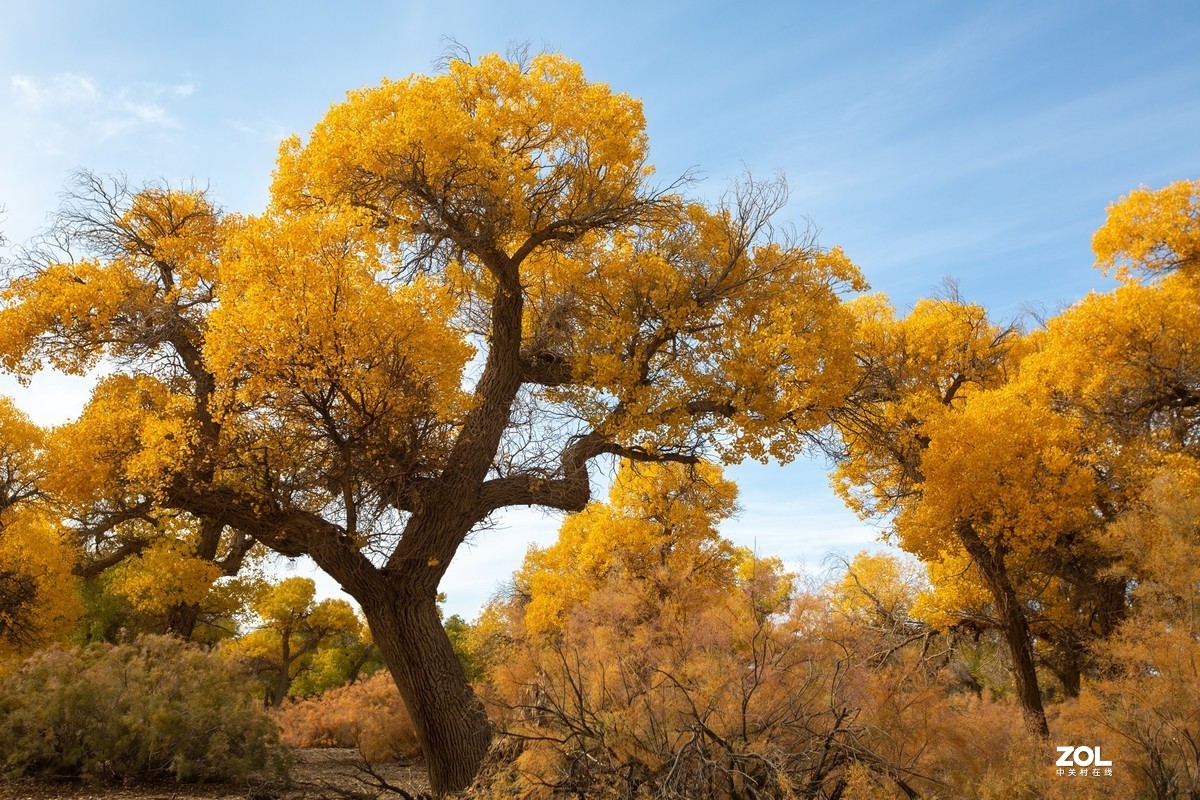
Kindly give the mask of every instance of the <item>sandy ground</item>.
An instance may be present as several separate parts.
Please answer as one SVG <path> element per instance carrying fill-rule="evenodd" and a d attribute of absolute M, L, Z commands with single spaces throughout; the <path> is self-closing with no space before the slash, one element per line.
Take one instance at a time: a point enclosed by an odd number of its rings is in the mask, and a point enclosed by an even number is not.
<path fill-rule="evenodd" d="M 169 785 L 100 787 L 74 782 L 21 781 L 0 782 L 0 800 L 166 800 L 356 800 L 381 797 L 398 798 L 398 794 L 384 792 L 371 786 L 372 778 L 363 771 L 361 758 L 356 750 L 338 749 L 310 749 L 296 751 L 296 762 L 292 770 L 292 786 L 255 782 L 232 785 Z M 421 764 L 390 764 L 374 765 L 375 772 L 388 783 L 406 790 L 416 798 L 429 787 Z"/>

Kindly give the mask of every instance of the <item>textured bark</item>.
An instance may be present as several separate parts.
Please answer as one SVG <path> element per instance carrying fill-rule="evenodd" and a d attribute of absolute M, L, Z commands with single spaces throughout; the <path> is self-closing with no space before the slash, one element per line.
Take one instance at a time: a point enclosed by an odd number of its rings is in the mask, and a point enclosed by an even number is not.
<path fill-rule="evenodd" d="M 228 524 L 247 531 L 279 553 L 311 554 L 315 562 L 357 600 L 410 715 L 426 761 L 431 785 L 437 797 L 469 787 L 491 742 L 493 732 L 481 702 L 476 698 L 439 618 L 436 601 L 438 583 L 462 541 L 478 519 L 478 490 L 462 495 L 442 494 L 419 519 L 426 521 L 420 528 L 411 520 L 388 568 L 378 569 L 355 546 L 340 527 L 309 512 L 290 510 L 267 513 L 233 492 L 178 493 L 177 502 L 185 503 L 196 513 L 219 515 Z"/>
<path fill-rule="evenodd" d="M 431 787 L 435 796 L 466 789 L 475 777 L 491 743 L 493 731 L 482 704 L 472 690 L 438 616 L 434 595 L 400 598 L 383 593 L 380 597 L 360 598 L 375 641 L 393 677 L 413 721 L 426 763 Z"/>
<path fill-rule="evenodd" d="M 960 540 L 982 574 L 995 600 L 1003 636 L 1009 648 L 1013 664 L 1013 674 L 1020 704 L 1032 728 L 1044 737 L 1050 736 L 1034 662 L 1032 639 L 1027 617 L 1009 577 L 1002 558 L 992 551 L 982 540 L 970 522 L 959 520 L 955 529 Z"/>
<path fill-rule="evenodd" d="M 1063 686 L 1064 695 L 1068 698 L 1077 698 L 1081 690 L 1081 682 L 1082 670 L 1080 664 L 1076 661 L 1072 661 L 1068 666 L 1058 672 L 1058 674 Z"/>

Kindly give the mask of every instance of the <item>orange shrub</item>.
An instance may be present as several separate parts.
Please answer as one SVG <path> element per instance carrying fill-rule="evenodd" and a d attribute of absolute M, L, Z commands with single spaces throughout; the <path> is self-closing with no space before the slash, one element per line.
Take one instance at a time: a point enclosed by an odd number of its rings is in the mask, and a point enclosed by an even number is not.
<path fill-rule="evenodd" d="M 330 690 L 319 696 L 285 703 L 277 713 L 282 742 L 297 747 L 357 747 L 368 761 L 379 763 L 414 756 L 420 750 L 412 722 L 390 675 L 385 669 L 362 681 Z"/>

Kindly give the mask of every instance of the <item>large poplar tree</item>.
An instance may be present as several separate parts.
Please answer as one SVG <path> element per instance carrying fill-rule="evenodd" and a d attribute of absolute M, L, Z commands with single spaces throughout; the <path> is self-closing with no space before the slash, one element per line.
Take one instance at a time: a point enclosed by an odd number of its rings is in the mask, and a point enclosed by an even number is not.
<path fill-rule="evenodd" d="M 685 198 L 682 184 L 654 184 L 640 103 L 585 79 L 578 65 L 554 54 L 521 61 L 491 57 L 349 93 L 305 138 L 284 142 L 267 211 L 253 219 L 222 215 L 201 192 L 154 187 L 126 195 L 90 180 L 67 216 L 89 221 L 83 257 L 33 264 L 8 284 L 0 324 L 0 350 L 9 368 L 28 374 L 45 363 L 78 373 L 106 358 L 112 369 L 74 430 L 92 470 L 76 475 L 75 497 L 89 500 L 92 529 L 109 533 L 150 507 L 185 512 L 214 531 L 214 558 L 239 554 L 247 536 L 287 556 L 308 555 L 357 599 L 416 725 L 435 794 L 468 785 L 489 746 L 492 731 L 442 628 L 436 605 L 439 583 L 461 544 L 502 508 L 533 505 L 568 512 L 581 511 L 591 497 L 589 468 L 601 457 L 694 464 L 702 454 L 729 461 L 791 457 L 825 421 L 853 378 L 849 317 L 837 295 L 862 281 L 846 257 L 771 226 L 787 195 L 780 183 L 742 183 L 714 207 Z"/>

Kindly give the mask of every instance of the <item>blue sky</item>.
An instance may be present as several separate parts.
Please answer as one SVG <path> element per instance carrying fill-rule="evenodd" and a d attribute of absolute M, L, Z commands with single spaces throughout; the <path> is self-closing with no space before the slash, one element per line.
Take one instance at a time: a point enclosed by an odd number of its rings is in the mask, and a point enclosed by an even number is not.
<path fill-rule="evenodd" d="M 561 3 L 317 3 L 19 2 L 7 3 L 0 35 L 0 204 L 7 209 L 0 229 L 18 243 L 43 224 L 69 171 L 78 166 L 142 179 L 197 179 L 228 209 L 253 213 L 263 205 L 279 137 L 308 130 L 346 90 L 432 68 L 450 35 L 479 55 L 521 41 L 563 52 L 583 64 L 588 76 L 643 99 L 658 175 L 667 180 L 694 166 L 709 177 L 698 191 L 713 197 L 744 168 L 760 175 L 783 171 L 793 189 L 786 219 L 819 227 L 823 245 L 841 244 L 874 285 L 902 308 L 954 275 L 966 294 L 1006 318 L 1030 304 L 1055 308 L 1110 284 L 1091 267 L 1089 240 L 1109 203 L 1134 187 L 1200 177 L 1200 4 L 1190 2 L 962 3 L 765 3 L 736 10 L 718 3 L 617 3 L 604 6 Z M 788 467 L 737 466 L 744 511 L 724 529 L 731 538 L 817 571 L 829 550 L 853 553 L 876 537 L 833 498 L 821 462 L 803 461 Z M 445 583 L 449 609 L 470 616 L 519 561 L 529 540 L 552 540 L 557 520 L 525 510 L 511 515 L 457 559 Z M 58 422 L 78 412 L 88 381 L 46 377 L 27 390 L 2 383 L 39 422 Z"/>

